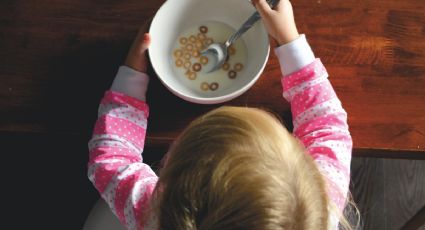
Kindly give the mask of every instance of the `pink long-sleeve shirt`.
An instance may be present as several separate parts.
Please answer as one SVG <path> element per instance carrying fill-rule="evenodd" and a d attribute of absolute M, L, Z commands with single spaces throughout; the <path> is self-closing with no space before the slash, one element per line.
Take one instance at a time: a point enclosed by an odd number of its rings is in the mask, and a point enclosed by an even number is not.
<path fill-rule="evenodd" d="M 98 117 L 89 146 L 88 176 L 112 211 L 127 229 L 155 229 L 154 221 L 145 220 L 148 205 L 157 182 L 158 178 L 149 166 L 143 163 L 142 155 L 149 111 L 144 99 L 148 81 L 148 76 L 125 67 L 121 67 L 114 82 L 111 91 L 107 91 L 101 102 L 98 113 Z M 344 209 L 349 184 L 352 143 L 347 124 L 347 116 L 330 83 L 325 69 L 319 59 L 315 59 L 303 35 L 298 39 L 275 50 L 280 61 L 283 73 L 282 82 L 284 98 L 290 102 L 293 116 L 294 134 L 305 146 L 308 152 L 314 159 L 319 169 L 326 179 L 328 194 L 330 198 L 340 211 Z M 336 229 L 338 224 L 336 216 L 330 216 L 330 229 Z"/>

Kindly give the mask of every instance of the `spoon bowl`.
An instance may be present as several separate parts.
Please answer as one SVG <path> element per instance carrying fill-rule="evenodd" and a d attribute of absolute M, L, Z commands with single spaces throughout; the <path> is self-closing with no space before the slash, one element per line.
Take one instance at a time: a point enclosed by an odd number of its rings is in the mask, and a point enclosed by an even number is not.
<path fill-rule="evenodd" d="M 228 55 L 228 50 L 227 52 L 228 47 L 226 44 L 220 43 L 213 43 L 203 51 L 202 51 L 201 55 L 206 56 L 209 60 L 213 60 L 214 66 L 213 64 L 211 70 L 207 70 L 208 73 L 216 70 L 220 68 L 224 63 Z"/>

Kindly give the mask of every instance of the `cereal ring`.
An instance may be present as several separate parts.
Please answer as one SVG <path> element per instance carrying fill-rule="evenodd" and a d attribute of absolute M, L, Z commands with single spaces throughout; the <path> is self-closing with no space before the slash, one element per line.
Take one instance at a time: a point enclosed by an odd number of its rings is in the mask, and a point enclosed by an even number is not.
<path fill-rule="evenodd" d="M 194 47 L 193 46 L 192 44 L 186 44 L 185 49 L 188 51 L 192 51 Z"/>
<path fill-rule="evenodd" d="M 201 56 L 200 59 L 200 63 L 204 65 L 206 65 L 208 62 L 208 58 L 205 56 Z"/>
<path fill-rule="evenodd" d="M 189 53 L 185 53 L 183 58 L 187 60 L 189 60 L 191 58 L 191 54 Z"/>
<path fill-rule="evenodd" d="M 197 74 L 196 73 L 189 70 L 186 72 L 186 76 L 187 76 L 189 80 L 195 80 L 197 78 Z"/>
<path fill-rule="evenodd" d="M 198 39 L 202 41 L 206 39 L 206 35 L 203 33 L 198 33 L 197 35 Z"/>
<path fill-rule="evenodd" d="M 195 45 L 198 50 L 201 50 L 204 46 L 202 42 L 200 41 L 196 41 Z"/>
<path fill-rule="evenodd" d="M 236 49 L 232 46 L 230 46 L 229 45 L 228 50 L 229 55 L 234 55 L 236 53 Z"/>
<path fill-rule="evenodd" d="M 185 45 L 187 42 L 187 38 L 183 37 L 179 39 L 180 43 L 183 45 Z"/>
<path fill-rule="evenodd" d="M 183 64 L 184 68 L 189 69 L 191 66 L 191 62 L 188 61 L 184 62 L 184 66 Z"/>
<path fill-rule="evenodd" d="M 177 59 L 175 62 L 175 64 L 178 68 L 179 67 L 183 66 L 183 61 L 181 59 Z"/>
<path fill-rule="evenodd" d="M 203 82 L 203 84 L 202 82 L 200 86 L 203 91 L 207 91 L 209 88 L 209 84 L 205 82 Z"/>
<path fill-rule="evenodd" d="M 232 70 L 228 72 L 228 77 L 231 79 L 235 79 L 237 75 L 237 72 Z"/>
<path fill-rule="evenodd" d="M 189 37 L 189 41 L 192 43 L 195 43 L 197 39 L 196 38 L 194 35 L 192 35 Z"/>
<path fill-rule="evenodd" d="M 200 57 L 201 54 L 200 51 L 196 50 L 192 52 L 192 56 L 196 58 Z"/>
<path fill-rule="evenodd" d="M 226 71 L 229 70 L 230 66 L 231 65 L 227 62 L 226 62 L 222 65 L 222 69 Z"/>
<path fill-rule="evenodd" d="M 178 58 L 183 56 L 183 51 L 179 49 L 176 49 L 174 52 L 174 56 Z"/>
<path fill-rule="evenodd" d="M 214 82 L 210 84 L 209 87 L 210 90 L 213 91 L 217 90 L 219 86 L 219 84 L 215 82 Z"/>
<path fill-rule="evenodd" d="M 242 63 L 236 63 L 234 66 L 234 70 L 237 71 L 241 71 L 243 68 L 244 67 Z"/>
<path fill-rule="evenodd" d="M 215 41 L 211 38 L 206 38 L 208 39 L 205 39 L 204 43 L 205 45 L 209 45 L 213 43 Z"/>
<path fill-rule="evenodd" d="M 192 66 L 192 70 L 196 72 L 197 72 L 201 71 L 202 67 L 203 66 L 199 63 L 194 63 Z"/>
<path fill-rule="evenodd" d="M 204 26 L 200 26 L 199 29 L 200 32 L 205 34 L 206 33 L 208 32 L 208 27 Z"/>

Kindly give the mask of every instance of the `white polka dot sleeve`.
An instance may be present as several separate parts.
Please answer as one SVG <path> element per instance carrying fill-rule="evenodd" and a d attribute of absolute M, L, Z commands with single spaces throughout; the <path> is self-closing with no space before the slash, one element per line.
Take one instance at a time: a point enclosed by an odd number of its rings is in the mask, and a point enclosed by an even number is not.
<path fill-rule="evenodd" d="M 342 211 L 345 207 L 350 177 L 350 168 L 352 148 L 352 140 L 348 128 L 347 119 L 347 115 L 331 84 L 328 79 L 327 71 L 319 59 L 313 60 L 310 63 L 287 74 L 282 78 L 283 96 L 291 105 L 291 111 L 293 116 L 294 134 L 305 146 L 308 152 L 314 159 L 319 169 L 325 177 L 327 182 L 328 194 L 335 205 Z M 277 54 L 282 64 L 286 61 L 278 53 L 286 53 L 288 58 L 290 51 L 286 50 L 280 50 Z M 312 51 L 305 41 L 304 46 L 307 46 L 308 52 Z M 295 63 L 302 63 L 300 60 Z M 298 48 L 302 49 L 300 45 Z"/>
<path fill-rule="evenodd" d="M 91 181 L 123 225 L 128 229 L 132 229 L 136 230 L 143 229 L 151 196 L 156 184 L 158 178 L 149 166 L 143 163 L 141 154 L 143 150 L 147 125 L 147 120 L 149 111 L 147 104 L 143 101 L 119 92 L 113 91 L 107 91 L 99 107 L 98 116 L 99 116 L 95 126 L 92 138 L 89 143 L 89 151 L 88 176 Z"/>

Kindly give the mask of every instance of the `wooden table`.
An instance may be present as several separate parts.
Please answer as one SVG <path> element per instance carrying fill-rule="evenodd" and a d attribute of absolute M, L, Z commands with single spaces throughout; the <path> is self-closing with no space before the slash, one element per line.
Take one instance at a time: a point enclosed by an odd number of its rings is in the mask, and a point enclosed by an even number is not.
<path fill-rule="evenodd" d="M 105 90 L 109 87 L 118 67 L 123 61 L 127 51 L 140 26 L 150 19 L 164 1 L 152 0 L 105 1 L 68 0 L 5 0 L 0 2 L 0 134 L 24 134 L 75 135 L 89 137 L 96 117 L 98 103 Z M 369 156 L 425 159 L 425 3 L 417 0 L 294 0 L 293 4 L 299 32 L 305 33 L 317 57 L 321 58 L 329 72 L 331 81 L 349 115 L 349 123 L 354 142 L 354 154 L 358 156 Z M 151 111 L 147 140 L 147 147 L 165 148 L 193 118 L 220 105 L 207 106 L 188 103 L 168 93 L 150 69 L 151 81 L 148 96 Z M 288 104 L 283 100 L 281 93 L 279 64 L 275 56 L 271 55 L 262 77 L 249 91 L 225 105 L 256 106 L 266 108 L 282 116 L 289 125 L 291 118 Z"/>
<path fill-rule="evenodd" d="M 31 1 L 2 1 L 0 11 L 0 76 L 2 82 L 0 86 L 0 132 L 21 132 L 89 134 L 96 116 L 96 108 L 103 91 L 109 87 L 118 66 L 122 63 L 129 46 L 139 27 L 152 17 L 163 1 L 146 0 L 114 1 Z M 345 1 L 335 0 L 298 0 L 293 3 L 299 31 L 306 34 L 317 57 L 321 58 L 330 73 L 330 79 L 349 115 L 349 123 L 354 142 L 354 154 L 364 156 L 400 157 L 405 158 L 425 158 L 425 42 L 425 5 L 417 0 L 400 1 L 396 0 Z M 166 145 L 175 138 L 191 119 L 219 105 L 207 106 L 188 103 L 170 94 L 159 82 L 151 70 L 152 81 L 148 95 L 151 111 L 147 141 L 147 145 Z M 282 115 L 286 122 L 290 123 L 289 105 L 281 98 L 280 73 L 276 57 L 271 55 L 264 73 L 258 82 L 245 94 L 225 104 L 264 107 Z"/>

